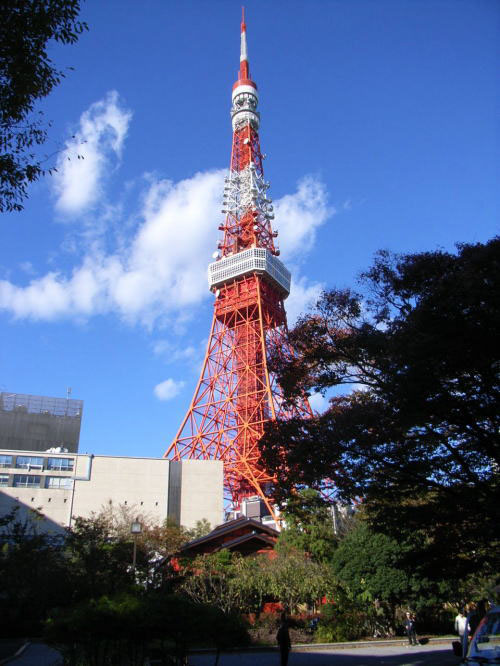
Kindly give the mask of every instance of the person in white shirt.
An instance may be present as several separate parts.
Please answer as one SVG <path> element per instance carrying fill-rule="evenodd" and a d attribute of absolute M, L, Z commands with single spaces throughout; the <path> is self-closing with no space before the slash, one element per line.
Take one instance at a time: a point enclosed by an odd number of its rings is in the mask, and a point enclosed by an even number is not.
<path fill-rule="evenodd" d="M 466 616 L 464 612 L 464 609 L 460 609 L 460 610 L 455 619 L 455 625 L 454 623 L 455 632 L 462 638 L 465 631 L 466 625 Z"/>

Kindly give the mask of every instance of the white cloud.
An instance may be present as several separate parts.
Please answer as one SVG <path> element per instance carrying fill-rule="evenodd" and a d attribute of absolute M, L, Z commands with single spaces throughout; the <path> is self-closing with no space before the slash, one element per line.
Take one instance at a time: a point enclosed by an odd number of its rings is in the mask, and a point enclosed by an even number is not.
<path fill-rule="evenodd" d="M 11 313 L 17 318 L 52 320 L 63 317 L 78 318 L 114 312 L 130 323 L 140 322 L 150 327 L 165 317 L 182 314 L 209 296 L 206 274 L 207 267 L 216 244 L 224 170 L 200 173 L 177 183 L 167 180 L 151 181 L 144 196 L 136 227 L 125 243 L 121 236 L 109 253 L 90 239 L 85 256 L 69 276 L 53 271 L 33 280 L 25 287 L 19 287 L 6 280 L 0 281 L 0 308 Z M 316 191 L 316 208 L 309 201 L 305 215 L 310 227 L 302 219 L 301 228 L 295 235 L 295 250 L 310 246 L 318 220 L 325 219 L 326 211 L 321 185 L 307 178 L 307 185 L 300 183 L 296 194 L 284 196 L 287 221 L 298 220 L 304 210 L 305 190 Z M 290 323 L 316 299 L 323 287 L 318 284 L 308 284 L 304 277 L 293 281 L 291 294 L 286 303 Z"/>
<path fill-rule="evenodd" d="M 195 346 L 190 345 L 183 347 L 179 347 L 173 344 L 168 339 L 162 339 L 156 341 L 153 345 L 153 350 L 154 354 L 163 358 L 166 363 L 173 363 L 178 361 L 189 362 L 195 360 L 199 355 L 199 350 L 194 347 Z"/>
<path fill-rule="evenodd" d="M 324 285 L 320 283 L 312 283 L 308 284 L 308 280 L 304 277 L 292 278 L 290 295 L 285 302 L 285 307 L 287 314 L 287 320 L 290 327 L 295 324 L 299 316 L 306 313 L 309 309 L 315 305 L 318 300 L 321 293 L 324 289 Z"/>
<path fill-rule="evenodd" d="M 216 171 L 199 174 L 175 184 L 166 180 L 153 182 L 146 193 L 137 230 L 125 245 L 121 238 L 112 254 L 103 252 L 95 242 L 91 244 L 80 265 L 68 277 L 53 270 L 41 278 L 32 280 L 27 287 L 19 287 L 6 280 L 0 281 L 0 308 L 10 312 L 17 318 L 52 320 L 61 317 L 79 317 L 102 313 L 115 312 L 129 322 L 139 321 L 149 326 L 162 317 L 173 312 L 178 313 L 199 302 L 209 294 L 206 275 L 207 265 L 216 242 L 217 221 L 220 216 L 220 198 L 224 171 Z"/>
<path fill-rule="evenodd" d="M 101 196 L 101 180 L 107 170 L 119 159 L 132 115 L 130 111 L 121 107 L 117 91 L 112 91 L 102 100 L 95 103 L 82 114 L 78 131 L 67 143 L 57 161 L 57 171 L 54 175 L 54 187 L 57 198 L 55 207 L 62 213 L 75 215 L 89 208 Z"/>
<path fill-rule="evenodd" d="M 76 260 L 72 272 L 53 270 L 40 277 L 33 276 L 28 286 L 19 286 L 6 279 L 0 281 L 0 308 L 16 317 L 50 321 L 61 318 L 69 318 L 79 321 L 97 314 L 113 313 L 130 323 L 139 322 L 150 328 L 156 324 L 168 322 L 172 330 L 180 331 L 203 298 L 209 298 L 206 272 L 218 239 L 217 227 L 222 222 L 221 203 L 225 170 L 206 171 L 176 183 L 156 178 L 149 173 L 145 178 L 146 185 L 136 213 L 125 218 L 121 205 L 99 199 L 105 170 L 120 154 L 132 114 L 121 107 L 117 93 L 110 93 L 105 99 L 93 105 L 82 116 L 76 138 L 67 144 L 67 152 L 80 150 L 79 141 L 86 140 L 86 159 L 66 161 L 60 170 L 57 183 L 58 193 L 57 207 L 66 212 L 82 212 L 94 202 L 96 211 L 87 215 L 78 239 L 67 244 Z M 299 182 L 295 193 L 286 195 L 275 202 L 276 228 L 280 230 L 284 259 L 302 259 L 314 242 L 316 230 L 334 211 L 329 207 L 324 185 L 311 175 Z M 286 304 L 291 323 L 320 294 L 321 285 L 308 283 L 304 277 L 294 280 L 291 294 Z"/>
<path fill-rule="evenodd" d="M 19 264 L 19 268 L 24 272 L 29 275 L 33 275 L 37 272 L 36 271 L 32 263 L 28 261 L 24 261 L 26 262 L 22 262 Z"/>
<path fill-rule="evenodd" d="M 293 194 L 286 195 L 274 202 L 275 216 L 275 228 L 279 231 L 280 247 L 282 258 L 285 262 L 291 258 L 301 260 L 312 247 L 315 241 L 317 228 L 335 213 L 335 209 L 328 205 L 328 198 L 325 185 L 318 179 L 310 175 L 301 179 L 298 184 L 297 191 Z"/>
<path fill-rule="evenodd" d="M 158 384 L 154 388 L 154 393 L 157 398 L 162 401 L 167 401 L 172 399 L 178 395 L 181 391 L 185 384 L 185 382 L 181 381 L 176 382 L 174 379 L 169 378 L 164 381 Z"/>

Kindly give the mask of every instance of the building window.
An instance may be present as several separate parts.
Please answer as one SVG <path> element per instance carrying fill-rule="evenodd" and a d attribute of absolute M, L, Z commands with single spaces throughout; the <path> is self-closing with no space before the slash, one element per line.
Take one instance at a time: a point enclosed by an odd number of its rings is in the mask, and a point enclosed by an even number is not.
<path fill-rule="evenodd" d="M 8 474 L 0 474 L 0 487 L 3 486 L 8 486 L 8 478 L 9 478 Z"/>
<path fill-rule="evenodd" d="M 40 481 L 41 477 L 34 475 L 14 475 L 14 487 L 26 487 L 31 488 L 40 486 Z"/>
<path fill-rule="evenodd" d="M 8 455 L 0 455 L 0 468 L 11 467 L 12 467 L 12 456 Z"/>
<path fill-rule="evenodd" d="M 16 461 L 16 468 L 30 469 L 32 468 L 43 469 L 43 457 L 23 456 L 17 456 Z"/>
<path fill-rule="evenodd" d="M 46 488 L 57 489 L 72 489 L 73 480 L 69 477 L 54 477 L 50 476 L 46 478 Z"/>
<path fill-rule="evenodd" d="M 52 470 L 62 471 L 66 471 L 70 472 L 73 471 L 74 465 L 74 458 L 57 458 L 49 457 L 47 460 L 47 469 Z"/>

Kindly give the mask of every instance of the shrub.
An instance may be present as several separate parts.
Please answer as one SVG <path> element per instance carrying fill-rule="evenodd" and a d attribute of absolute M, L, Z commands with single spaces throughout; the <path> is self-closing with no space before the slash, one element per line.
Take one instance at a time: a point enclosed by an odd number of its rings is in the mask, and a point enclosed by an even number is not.
<path fill-rule="evenodd" d="M 324 642 L 342 642 L 360 639 L 366 632 L 367 623 L 368 619 L 364 613 L 352 606 L 341 607 L 334 604 L 326 604 L 321 610 L 319 625 L 314 637 L 314 641 L 319 643 Z"/>

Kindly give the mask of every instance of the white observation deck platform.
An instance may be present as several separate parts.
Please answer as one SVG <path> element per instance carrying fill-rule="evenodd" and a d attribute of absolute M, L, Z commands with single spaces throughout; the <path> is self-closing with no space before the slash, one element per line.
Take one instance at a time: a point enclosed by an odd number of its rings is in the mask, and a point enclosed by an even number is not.
<path fill-rule="evenodd" d="M 208 276 L 209 286 L 212 290 L 240 276 L 255 273 L 261 274 L 277 286 L 286 299 L 290 292 L 291 274 L 281 261 L 276 258 L 267 248 L 250 248 L 238 253 L 226 256 L 208 265 Z"/>

